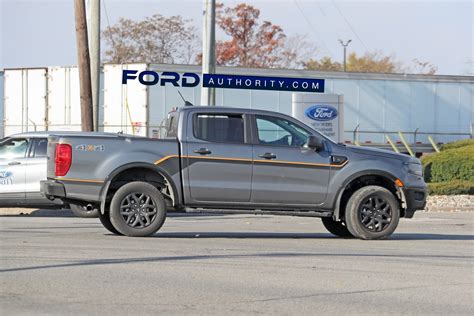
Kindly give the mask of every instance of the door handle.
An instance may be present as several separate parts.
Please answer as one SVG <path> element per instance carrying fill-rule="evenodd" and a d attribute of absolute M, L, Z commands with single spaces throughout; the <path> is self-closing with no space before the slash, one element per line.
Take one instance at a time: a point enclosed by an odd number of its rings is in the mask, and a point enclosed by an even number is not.
<path fill-rule="evenodd" d="M 18 161 L 13 161 L 7 164 L 10 165 L 19 165 L 22 163 Z"/>
<path fill-rule="evenodd" d="M 194 150 L 194 154 L 195 153 L 202 155 L 208 155 L 212 153 L 211 151 L 206 148 L 202 148 Z"/>
<path fill-rule="evenodd" d="M 274 154 L 270 153 L 266 153 L 262 155 L 259 155 L 259 157 L 266 159 L 275 159 L 278 157 Z"/>

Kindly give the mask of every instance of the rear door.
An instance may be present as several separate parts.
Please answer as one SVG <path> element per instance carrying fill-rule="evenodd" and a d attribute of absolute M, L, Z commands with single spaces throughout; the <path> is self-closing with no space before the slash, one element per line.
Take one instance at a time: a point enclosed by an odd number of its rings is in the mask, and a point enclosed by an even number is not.
<path fill-rule="evenodd" d="M 26 165 L 25 189 L 27 196 L 34 197 L 41 197 L 40 190 L 40 180 L 46 180 L 47 176 L 47 154 L 46 156 L 48 142 L 47 138 L 35 138 L 31 140 L 31 145 Z"/>
<path fill-rule="evenodd" d="M 182 142 L 184 146 L 182 161 L 183 175 L 188 176 L 184 186 L 187 191 L 188 204 L 214 201 L 227 203 L 250 202 L 252 170 L 252 147 L 247 130 L 246 116 L 241 113 L 223 113 L 213 112 L 209 113 L 191 112 L 188 116 L 186 141 Z"/>
<path fill-rule="evenodd" d="M 330 154 L 326 150 L 319 152 L 303 147 L 311 132 L 294 120 L 285 117 L 266 115 L 256 115 L 252 121 L 256 132 L 256 138 L 253 150 L 253 156 L 254 162 L 252 184 L 252 194 L 251 201 L 255 203 L 289 205 L 302 205 L 315 206 L 324 202 L 327 194 L 330 171 Z"/>
<path fill-rule="evenodd" d="M 17 201 L 12 200 L 7 202 L 20 202 L 24 201 L 25 195 L 25 182 L 27 155 L 29 144 L 28 139 L 24 138 L 6 138 L 0 142 L 0 197 L 3 199 L 17 199 Z"/>

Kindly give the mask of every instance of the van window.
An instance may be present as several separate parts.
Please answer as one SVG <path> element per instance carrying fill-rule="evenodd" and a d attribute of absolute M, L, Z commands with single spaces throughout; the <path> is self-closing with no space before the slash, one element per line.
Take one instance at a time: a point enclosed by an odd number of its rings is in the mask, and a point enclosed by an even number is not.
<path fill-rule="evenodd" d="M 48 140 L 45 138 L 38 138 L 40 139 L 35 139 L 34 152 L 33 156 L 37 158 L 42 157 L 46 157 L 47 155 L 47 150 Z"/>
<path fill-rule="evenodd" d="M 0 159 L 3 158 L 3 159 L 20 158 L 25 157 L 28 146 L 28 142 L 27 139 L 13 138 L 15 139 L 7 139 L 3 140 L 0 144 Z"/>
<path fill-rule="evenodd" d="M 197 114 L 194 121 L 194 136 L 199 139 L 211 142 L 232 143 L 244 143 L 244 121 L 242 115 L 230 114 Z"/>

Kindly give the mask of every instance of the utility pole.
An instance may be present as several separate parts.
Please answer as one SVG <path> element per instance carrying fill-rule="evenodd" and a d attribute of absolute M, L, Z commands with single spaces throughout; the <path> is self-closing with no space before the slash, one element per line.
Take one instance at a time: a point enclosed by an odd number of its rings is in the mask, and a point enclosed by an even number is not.
<path fill-rule="evenodd" d="M 100 91 L 100 69 L 101 71 L 100 55 L 100 0 L 87 0 L 88 8 L 88 24 L 90 51 L 91 80 L 92 96 L 93 125 L 94 131 L 98 131 L 99 125 L 99 119 L 98 115 L 99 113 Z"/>
<path fill-rule="evenodd" d="M 204 7 L 203 16 L 203 43 L 202 66 L 202 74 L 211 74 L 215 73 L 216 62 L 215 49 L 215 10 L 216 0 L 204 0 L 203 3 Z M 206 105 L 215 106 L 215 88 L 206 88 L 202 86 L 201 89 L 201 105 Z"/>
<path fill-rule="evenodd" d="M 90 64 L 87 32 L 86 13 L 84 0 L 74 0 L 74 1 L 76 36 L 77 50 L 79 75 L 80 87 L 81 120 L 82 131 L 93 131 L 92 110 L 92 99 L 90 71 Z"/>
<path fill-rule="evenodd" d="M 343 63 L 343 69 L 345 73 L 346 71 L 346 51 L 347 47 L 352 40 L 350 39 L 345 42 L 347 43 L 344 43 L 340 38 L 339 40 L 340 44 L 343 46 L 344 54 L 343 52 L 344 56 Z"/>

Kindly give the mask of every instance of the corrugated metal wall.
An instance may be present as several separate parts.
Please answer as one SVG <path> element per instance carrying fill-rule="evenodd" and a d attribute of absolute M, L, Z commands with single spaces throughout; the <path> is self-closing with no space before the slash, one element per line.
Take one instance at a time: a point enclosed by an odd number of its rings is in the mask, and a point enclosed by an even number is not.
<path fill-rule="evenodd" d="M 409 142 L 414 142 L 414 131 L 418 133 L 416 140 L 426 143 L 428 135 L 432 135 L 436 141 L 445 142 L 469 137 L 474 119 L 474 77 L 458 76 L 387 75 L 381 74 L 333 73 L 291 70 L 268 70 L 218 67 L 217 73 L 229 74 L 314 78 L 326 78 L 326 93 L 344 94 L 345 112 L 345 140 L 353 142 L 356 128 L 356 139 L 361 142 L 385 143 L 385 133 L 398 141 L 397 131 L 404 132 Z M 33 120 L 37 129 L 79 129 L 80 120 L 78 76 L 76 67 L 52 67 L 37 69 L 7 69 L 0 79 L 6 81 L 0 87 L 3 102 L 0 108 L 5 125 L 0 129 L 6 135 L 19 131 L 34 130 Z M 121 131 L 140 135 L 157 136 L 164 118 L 172 108 L 183 104 L 178 89 L 186 99 L 197 105 L 200 101 L 200 87 L 186 88 L 169 85 L 144 86 L 133 80 L 122 86 L 121 79 L 122 69 L 166 71 L 200 73 L 200 66 L 130 64 L 132 65 L 105 65 L 101 80 L 102 84 L 99 119 L 101 130 L 114 132 Z M 291 114 L 291 92 L 229 89 L 217 89 L 216 96 L 217 105 L 257 108 Z M 47 105 L 47 127 L 39 115 L 46 112 Z M 48 73 L 43 78 L 41 72 Z"/>

